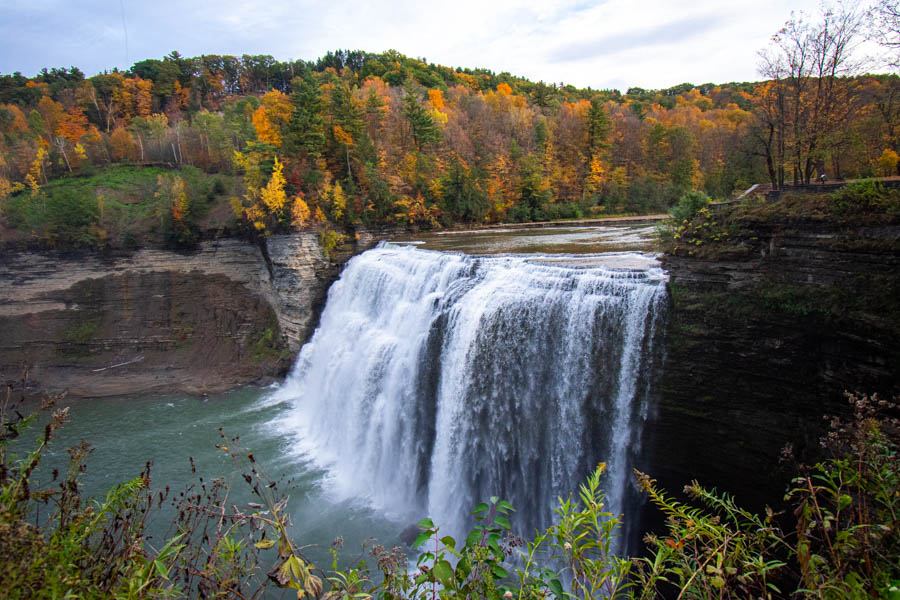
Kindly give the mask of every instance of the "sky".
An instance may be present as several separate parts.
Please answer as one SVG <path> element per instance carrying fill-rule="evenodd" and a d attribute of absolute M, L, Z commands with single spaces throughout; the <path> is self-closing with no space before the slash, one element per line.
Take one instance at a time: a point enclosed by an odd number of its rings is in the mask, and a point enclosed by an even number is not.
<path fill-rule="evenodd" d="M 125 69 L 141 59 L 161 58 L 175 49 L 184 56 L 207 54 L 270 54 L 279 60 L 317 58 L 332 49 L 359 49 L 378 53 L 389 49 L 451 67 L 485 68 L 538 80 L 598 89 L 638 87 L 657 89 L 688 82 L 696 84 L 759 80 L 757 54 L 795 10 L 817 15 L 818 0 L 597 0 L 460 0 L 442 3 L 419 0 L 397 0 L 389 3 L 336 0 L 314 2 L 298 0 L 1 0 L 0 5 L 0 75 L 18 71 L 30 77 L 43 68 L 76 66 L 88 76 L 114 68 Z"/>

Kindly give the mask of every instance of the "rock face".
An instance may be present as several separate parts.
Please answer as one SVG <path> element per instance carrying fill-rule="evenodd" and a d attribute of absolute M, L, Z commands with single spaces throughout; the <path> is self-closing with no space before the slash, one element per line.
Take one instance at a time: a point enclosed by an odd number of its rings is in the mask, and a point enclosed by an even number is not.
<path fill-rule="evenodd" d="M 293 356 L 313 329 L 328 288 L 339 272 L 340 261 L 325 258 L 314 233 L 270 237 L 265 249 L 236 239 L 205 242 L 191 254 L 145 249 L 123 258 L 105 258 L 96 254 L 66 255 L 4 252 L 0 264 L 0 372 L 4 381 L 21 377 L 23 363 L 29 365 L 29 386 L 46 392 L 67 389 L 72 396 L 98 396 L 173 390 L 196 392 L 218 390 L 283 373 L 290 365 Z M 356 251 L 356 245 L 346 250 L 342 259 Z"/>
<path fill-rule="evenodd" d="M 647 468 L 667 488 L 676 492 L 696 477 L 703 484 L 733 493 L 756 508 L 782 495 L 789 474 L 778 472 L 779 453 L 789 443 L 801 458 L 814 458 L 824 425 L 823 415 L 848 413 L 844 390 L 894 395 L 900 392 L 900 305 L 900 225 L 850 227 L 822 221 L 784 221 L 753 224 L 744 243 L 751 251 L 739 258 L 698 259 L 667 256 L 663 261 L 670 274 L 671 300 L 664 367 L 659 393 L 658 414 L 644 437 L 649 452 Z"/>

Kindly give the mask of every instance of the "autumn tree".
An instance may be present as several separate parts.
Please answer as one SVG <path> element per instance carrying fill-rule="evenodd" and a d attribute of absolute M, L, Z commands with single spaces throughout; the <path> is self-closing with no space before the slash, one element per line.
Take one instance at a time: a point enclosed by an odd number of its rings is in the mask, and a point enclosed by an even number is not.
<path fill-rule="evenodd" d="M 120 127 L 113 131 L 110 137 L 110 145 L 112 150 L 113 158 L 118 161 L 131 161 L 136 160 L 138 156 L 137 151 L 137 145 L 128 130 Z"/>
<path fill-rule="evenodd" d="M 839 5 L 835 8 L 825 7 L 818 22 L 812 22 L 802 13 L 786 22 L 785 26 L 773 37 L 769 48 L 761 52 L 760 74 L 772 81 L 775 88 L 777 118 L 773 124 L 779 141 L 774 159 L 776 170 L 789 163 L 795 183 L 809 183 L 817 164 L 823 161 L 827 150 L 827 140 L 837 131 L 857 107 L 858 97 L 843 77 L 854 72 L 858 65 L 852 59 L 852 53 L 859 38 L 862 20 L 855 8 Z M 758 113 L 762 120 L 773 120 L 767 107 Z M 773 185 L 783 185 L 783 177 L 779 176 Z M 786 154 L 781 154 L 782 142 Z"/>
<path fill-rule="evenodd" d="M 252 120 L 258 139 L 262 142 L 278 147 L 282 146 L 283 133 L 291 120 L 293 114 L 294 106 L 286 95 L 277 90 L 271 90 L 262 96 L 260 105 L 253 114 Z"/>

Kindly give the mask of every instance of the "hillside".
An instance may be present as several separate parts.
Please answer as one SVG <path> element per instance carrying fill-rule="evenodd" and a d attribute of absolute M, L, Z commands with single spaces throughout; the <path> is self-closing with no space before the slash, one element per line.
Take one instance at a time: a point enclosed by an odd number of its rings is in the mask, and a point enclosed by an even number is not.
<path fill-rule="evenodd" d="M 686 84 L 663 90 L 592 90 L 525 80 L 506 73 L 444 67 L 390 52 L 337 51 L 315 61 L 278 62 L 269 56 L 169 56 L 137 62 L 130 70 L 86 77 L 77 68 L 45 70 L 31 79 L 18 74 L 0 76 L 0 206 L 5 240 L 28 240 L 51 246 L 122 246 L 166 242 L 191 247 L 207 228 L 265 234 L 312 227 L 337 233 L 354 224 L 444 227 L 459 223 L 496 223 L 666 211 L 686 190 L 697 189 L 719 199 L 762 181 L 806 181 L 820 173 L 836 178 L 893 174 L 897 167 L 900 78 L 894 75 L 831 77 L 831 105 L 840 98 L 841 114 L 824 112 L 805 91 L 793 99 L 786 81 L 697 86 Z M 796 124 L 783 115 L 774 123 L 770 108 L 778 98 L 794 108 Z M 128 223 L 151 214 L 158 225 Z M 808 87 L 823 79 L 806 72 L 803 81 Z M 773 132 L 785 137 L 778 148 L 772 147 Z M 79 231 L 62 233 L 56 219 Z"/>

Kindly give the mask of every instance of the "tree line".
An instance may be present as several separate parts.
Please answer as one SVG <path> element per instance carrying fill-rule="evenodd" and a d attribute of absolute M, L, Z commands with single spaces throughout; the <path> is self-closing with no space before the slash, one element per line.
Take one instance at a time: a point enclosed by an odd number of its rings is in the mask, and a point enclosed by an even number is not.
<path fill-rule="evenodd" d="M 863 74 L 852 50 L 863 34 L 863 13 L 843 7 L 811 17 L 793 17 L 761 53 L 760 82 L 676 86 L 660 90 L 597 90 L 529 80 L 484 69 L 450 68 L 394 52 L 337 51 L 313 61 L 281 62 L 268 55 L 182 57 L 176 51 L 161 59 L 142 60 L 123 72 L 113 71 L 87 77 L 77 68 L 44 70 L 36 76 L 0 75 L 0 196 L 35 193 L 50 179 L 83 173 L 111 163 L 183 166 L 242 177 L 241 190 L 230 200 L 235 214 L 261 233 L 324 222 L 332 225 L 403 223 L 423 226 L 538 220 L 667 210 L 686 190 L 698 190 L 722 199 L 753 184 L 769 181 L 775 188 L 820 177 L 845 178 L 896 174 L 900 141 L 900 78 L 895 74 Z M 879 32 L 888 35 L 893 2 L 883 1 Z M 190 199 L 176 193 L 172 216 L 188 214 Z"/>

